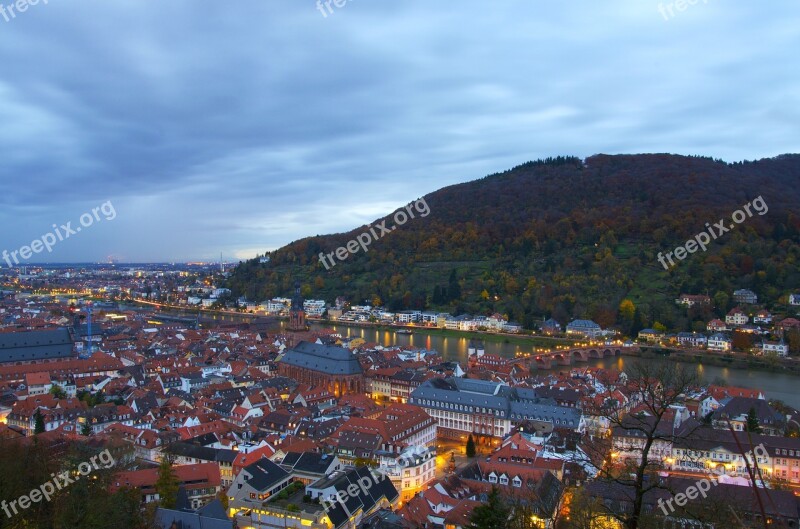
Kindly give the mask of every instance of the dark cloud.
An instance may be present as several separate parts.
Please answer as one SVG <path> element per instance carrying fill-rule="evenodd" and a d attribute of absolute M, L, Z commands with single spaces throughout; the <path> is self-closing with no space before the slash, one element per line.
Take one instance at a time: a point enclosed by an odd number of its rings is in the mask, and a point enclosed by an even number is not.
<path fill-rule="evenodd" d="M 769 8 L 746 2 L 700 1 L 666 21 L 656 1 L 634 0 L 600 3 L 587 0 L 558 6 L 520 1 L 437 3 L 421 0 L 394 2 L 352 0 L 324 18 L 313 0 L 210 2 L 206 0 L 50 2 L 33 6 L 7 23 L 0 16 L 0 249 L 15 249 L 42 235 L 52 224 L 69 221 L 109 199 L 116 207 L 118 218 L 91 227 L 43 256 L 52 261 L 97 260 L 109 255 L 135 260 L 247 257 L 307 235 L 341 231 L 363 224 L 427 192 L 548 155 L 657 151 L 709 155 L 730 160 L 748 159 L 798 151 L 798 71 L 794 54 L 800 47 L 800 6 L 789 0 L 772 2 Z"/>

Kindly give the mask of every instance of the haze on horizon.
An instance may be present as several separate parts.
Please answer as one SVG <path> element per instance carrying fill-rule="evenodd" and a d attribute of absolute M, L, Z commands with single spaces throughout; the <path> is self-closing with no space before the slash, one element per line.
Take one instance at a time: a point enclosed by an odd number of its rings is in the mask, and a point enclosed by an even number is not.
<path fill-rule="evenodd" d="M 243 0 L 234 7 L 206 0 L 176 0 L 156 5 L 135 0 L 68 2 L 49 1 L 0 22 L 0 224 L 0 250 L 16 250 L 49 231 L 111 200 L 116 218 L 99 221 L 29 262 L 89 262 L 114 257 L 124 262 L 246 259 L 303 237 L 351 230 L 432 191 L 548 156 L 659 152 L 710 156 L 732 162 L 800 151 L 800 68 L 796 67 L 800 38 L 800 4 L 786 0 L 771 2 L 770 9 L 748 2 L 702 1 L 668 17 L 670 1 L 626 0 L 601 5 L 587 0 L 539 7 L 517 0 L 494 4 L 470 1 L 438 6 L 422 0 L 399 2 L 350 1 L 323 16 L 314 0 L 263 2 Z"/>

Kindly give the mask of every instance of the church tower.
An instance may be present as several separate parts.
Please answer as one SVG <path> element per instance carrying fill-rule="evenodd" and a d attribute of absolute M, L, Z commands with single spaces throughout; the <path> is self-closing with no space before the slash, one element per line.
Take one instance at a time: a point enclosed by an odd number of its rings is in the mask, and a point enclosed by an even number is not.
<path fill-rule="evenodd" d="M 307 329 L 305 318 L 305 314 L 303 301 L 300 290 L 300 281 L 295 281 L 295 293 L 293 297 L 289 313 L 289 323 L 288 330 L 293 331 L 306 331 Z"/>

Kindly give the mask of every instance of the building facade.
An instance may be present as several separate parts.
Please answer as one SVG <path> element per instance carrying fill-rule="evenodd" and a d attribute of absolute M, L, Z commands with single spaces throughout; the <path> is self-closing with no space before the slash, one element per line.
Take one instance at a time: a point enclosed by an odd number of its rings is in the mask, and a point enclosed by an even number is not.
<path fill-rule="evenodd" d="M 501 438 L 510 432 L 513 426 L 530 420 L 548 422 L 554 426 L 580 430 L 582 426 L 582 413 L 578 409 L 559 406 L 544 399 L 538 398 L 533 390 L 525 388 L 515 388 L 499 383 L 472 379 L 454 378 L 431 379 L 412 392 L 408 403 L 421 407 L 438 422 L 437 431 L 438 436 L 460 439 L 464 434 L 471 434 L 493 438 Z"/>
<path fill-rule="evenodd" d="M 363 369 L 355 356 L 348 350 L 342 347 L 317 344 L 303 341 L 293 348 L 286 351 L 278 363 L 278 370 L 279 374 L 293 379 L 302 384 L 326 388 L 329 393 L 337 397 L 348 394 L 365 393 L 366 387 Z"/>

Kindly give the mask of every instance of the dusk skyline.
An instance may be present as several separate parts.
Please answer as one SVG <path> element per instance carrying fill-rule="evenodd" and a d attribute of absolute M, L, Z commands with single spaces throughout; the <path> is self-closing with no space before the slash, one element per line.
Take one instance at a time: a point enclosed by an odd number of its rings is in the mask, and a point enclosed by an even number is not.
<path fill-rule="evenodd" d="M 250 258 L 303 237 L 352 230 L 435 190 L 550 156 L 658 152 L 710 156 L 736 162 L 798 151 L 800 77 L 794 56 L 800 45 L 800 7 L 788 1 L 774 2 L 768 11 L 752 3 L 697 2 L 680 12 L 671 2 L 629 1 L 606 5 L 584 2 L 538 8 L 519 1 L 491 4 L 461 1 L 456 9 L 415 0 L 401 3 L 348 2 L 322 11 L 314 0 L 265 4 L 248 1 L 226 10 L 205 0 L 154 6 L 131 1 L 68 3 L 50 0 L 16 13 L 0 12 L 0 120 L 0 220 L 3 226 L 0 250 L 13 251 L 100 206 L 113 202 L 114 219 L 100 215 L 85 229 L 28 262 L 149 261 L 234 260 Z"/>

